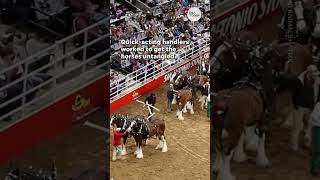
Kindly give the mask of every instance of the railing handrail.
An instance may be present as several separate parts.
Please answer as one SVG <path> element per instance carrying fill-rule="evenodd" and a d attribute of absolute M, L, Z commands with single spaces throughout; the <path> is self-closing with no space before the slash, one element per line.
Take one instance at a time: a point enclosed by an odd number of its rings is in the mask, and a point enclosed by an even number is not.
<path fill-rule="evenodd" d="M 178 57 L 182 58 L 180 57 L 182 53 L 183 55 L 184 53 L 184 51 L 188 51 L 191 46 L 192 48 L 195 43 L 192 43 L 182 48 L 177 51 Z M 138 72 L 144 69 L 146 67 L 143 67 L 130 73 L 125 76 L 129 76 Z M 115 82 L 110 83 L 110 86 L 126 79 L 126 77 L 122 77 L 124 78 L 121 78 L 117 80 L 115 80 Z M 209 39 L 205 37 L 200 39 L 201 40 L 205 40 L 205 42 L 210 41 L 210 37 Z M 153 62 L 152 64 L 156 63 L 157 62 Z M 204 42 L 201 43 L 204 44 Z"/>
<path fill-rule="evenodd" d="M 85 32 L 87 32 L 91 29 L 96 27 L 106 22 L 106 20 L 109 20 L 109 17 L 102 19 L 102 20 L 79 31 L 63 39 L 55 41 L 55 43 L 48 47 L 24 59 L 14 64 L 9 67 L 5 68 L 4 69 L 0 71 L 0 74 L 2 74 L 20 66 L 21 65 L 27 63 L 29 60 L 34 59 L 38 57 L 41 57 L 41 55 L 46 54 L 53 50 L 59 46 L 59 44 L 62 44 L 72 38 L 81 34 Z"/>
<path fill-rule="evenodd" d="M 140 83 L 142 79 L 146 79 L 148 75 L 147 76 L 149 70 L 153 72 L 157 71 L 156 70 L 156 65 L 159 65 L 157 60 L 157 62 L 156 61 L 148 65 L 151 65 L 151 69 L 148 69 L 148 71 L 145 71 L 146 66 L 143 67 L 133 72 L 128 74 L 124 77 L 118 79 L 113 82 L 110 83 L 110 92 L 111 102 L 115 101 L 120 98 L 125 94 L 129 92 L 123 92 L 125 91 L 133 86 L 134 86 Z M 193 49 L 188 49 L 188 51 L 183 53 L 180 53 L 180 59 L 184 59 L 183 61 L 187 61 L 184 58 L 189 59 L 189 54 L 192 58 L 192 56 L 200 52 L 204 49 L 207 48 L 210 43 L 210 39 L 206 38 L 202 38 L 201 40 L 205 40 L 199 44 L 199 43 L 195 46 L 191 46 L 195 48 Z M 167 73 L 168 73 L 168 68 L 172 67 L 177 68 L 177 67 L 186 62 L 178 62 L 180 63 L 165 65 L 164 61 L 160 60 L 161 64 L 160 63 L 161 71 L 156 73 L 157 74 L 153 74 L 153 78 L 156 78 Z M 144 75 L 142 78 L 138 79 L 139 75 Z M 191 51 L 191 53 L 185 54 L 189 51 Z M 193 43 L 189 45 L 193 45 L 196 43 Z M 197 46 L 198 49 L 194 50 Z"/>
<path fill-rule="evenodd" d="M 8 113 L 0 114 L 0 119 L 8 117 L 17 112 L 21 112 L 21 116 L 20 120 L 38 110 L 38 108 L 31 111 L 27 111 L 28 106 L 32 103 L 37 102 L 43 98 L 46 98 L 52 96 L 52 92 L 54 97 L 57 95 L 61 96 L 61 94 L 56 94 L 55 88 L 62 86 L 58 82 L 60 78 L 66 77 L 75 70 L 77 69 L 81 70 L 81 73 L 73 74 L 74 78 L 65 80 L 61 83 L 70 82 L 74 79 L 78 79 L 84 74 L 88 74 L 97 71 L 95 70 L 108 65 L 108 61 L 102 62 L 102 64 L 96 65 L 91 68 L 87 68 L 88 64 L 110 52 L 110 47 L 106 46 L 104 50 L 98 52 L 94 55 L 90 57 L 86 56 L 87 48 L 95 43 L 104 39 L 108 40 L 109 34 L 105 34 L 98 37 L 94 39 L 88 40 L 88 32 L 93 28 L 95 28 L 101 24 L 106 22 L 110 18 L 106 18 L 70 36 L 56 42 L 50 46 L 26 58 L 21 61 L 10 66 L 0 71 L 0 74 L 4 74 L 14 68 L 16 68 L 21 65 L 27 65 L 23 70 L 21 77 L 0 87 L 0 92 L 8 89 L 16 84 L 22 83 L 20 89 L 22 92 L 18 94 L 11 98 L 9 98 L 2 102 L 0 102 L 0 109 L 15 101 L 21 100 L 21 105 L 20 103 L 16 109 L 10 109 Z M 62 54 L 59 53 L 52 59 L 47 63 L 36 69 L 31 71 L 28 65 L 35 61 L 40 59 L 44 55 L 51 54 L 51 52 L 58 50 L 57 48 L 71 38 L 82 33 L 84 34 L 83 43 L 80 47 L 76 48 L 76 51 L 70 51 L 73 53 L 67 53 L 68 56 L 74 56 L 78 51 L 83 51 L 79 63 L 75 66 L 70 67 L 66 68 L 62 71 L 58 71 L 59 66 L 66 56 L 66 54 Z M 50 79 L 46 80 L 39 84 L 33 84 L 35 85 L 27 88 L 27 83 L 30 78 L 37 73 L 45 69 L 49 69 L 53 70 L 54 74 L 50 74 L 52 75 Z M 35 97 L 30 100 L 26 100 L 28 95 L 51 83 L 53 83 L 53 87 L 47 89 L 45 95 L 40 95 Z M 79 87 L 70 86 L 73 90 Z M 45 102 L 45 106 L 49 104 L 51 102 Z M 16 122 L 15 121 L 9 123 L 9 125 Z M 91 83 L 92 83 L 92 79 L 88 79 Z M 29 62 L 30 59 L 34 59 L 33 61 Z"/>

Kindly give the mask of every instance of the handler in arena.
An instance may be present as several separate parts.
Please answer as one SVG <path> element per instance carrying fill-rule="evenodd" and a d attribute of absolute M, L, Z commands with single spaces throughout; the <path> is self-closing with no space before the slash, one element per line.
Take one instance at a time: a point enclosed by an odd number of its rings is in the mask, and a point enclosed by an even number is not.
<path fill-rule="evenodd" d="M 202 109 L 207 108 L 207 102 L 209 91 L 209 82 L 205 82 L 207 83 L 203 85 L 202 95 L 201 99 L 202 97 L 201 102 L 201 107 Z"/>
<path fill-rule="evenodd" d="M 118 128 L 114 127 L 113 130 L 114 141 L 113 142 L 113 155 L 112 160 L 114 161 L 118 159 L 121 159 L 121 150 L 122 152 L 121 143 L 121 138 L 129 131 L 126 131 L 123 133 L 120 132 L 121 128 Z"/>
<path fill-rule="evenodd" d="M 167 91 L 168 105 L 168 112 L 170 112 L 174 109 L 172 107 L 172 103 L 174 96 L 174 88 L 172 83 L 170 83 L 170 85 Z"/>
<path fill-rule="evenodd" d="M 312 134 L 312 139 L 311 158 L 311 174 L 314 176 L 320 176 L 320 102 L 318 102 L 315 107 L 311 115 Z"/>
<path fill-rule="evenodd" d="M 144 107 L 146 104 L 149 111 L 148 116 L 148 117 L 154 112 L 154 108 L 153 108 L 147 105 L 150 105 L 155 106 L 156 102 L 156 97 L 154 93 L 152 93 L 145 99 L 145 103 Z M 147 119 L 150 121 L 151 119 L 151 117 Z"/>

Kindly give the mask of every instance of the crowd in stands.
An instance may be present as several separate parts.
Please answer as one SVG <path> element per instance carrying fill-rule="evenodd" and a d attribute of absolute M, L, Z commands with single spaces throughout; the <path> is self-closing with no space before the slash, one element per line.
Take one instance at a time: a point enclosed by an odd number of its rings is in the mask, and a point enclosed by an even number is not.
<path fill-rule="evenodd" d="M 145 3 L 150 7 L 154 7 L 161 4 L 168 2 L 170 1 L 168 0 L 143 0 L 141 1 Z"/>
<path fill-rule="evenodd" d="M 16 65 L 15 68 L 7 69 L 38 52 L 53 44 L 55 40 L 61 39 L 75 32 L 83 29 L 103 19 L 107 18 L 109 8 L 106 0 L 0 0 L 1 13 L 0 28 L 0 117 L 18 107 L 22 105 L 23 97 L 11 100 L 20 95 L 23 91 L 27 91 L 47 81 L 52 78 L 53 74 L 48 73 L 49 69 L 44 69 L 35 73 L 27 79 L 25 86 L 21 78 L 26 74 L 34 72 L 50 62 L 56 54 L 52 52 L 30 60 L 27 65 L 24 64 Z M 87 59 L 105 50 L 109 47 L 109 40 L 103 39 L 90 45 L 87 50 Z M 99 26 L 90 30 L 88 34 L 88 42 L 107 34 L 109 32 L 108 21 Z M 70 40 L 71 48 L 77 48 L 84 44 L 84 35 L 82 34 Z M 91 64 L 96 65 L 105 62 L 109 54 L 108 54 L 97 59 Z M 26 97 L 25 102 L 31 101 L 36 95 L 37 91 L 30 91 Z M 82 50 L 73 57 L 73 59 L 82 61 Z M 9 116 L 4 119 L 10 121 L 12 117 Z"/>
<path fill-rule="evenodd" d="M 153 73 L 153 71 L 148 71 L 149 68 L 143 68 L 150 64 L 157 67 L 158 63 L 152 63 L 154 62 L 162 62 L 158 60 L 130 60 L 121 58 L 121 54 L 130 54 L 130 52 L 121 52 L 121 48 L 126 45 L 121 44 L 121 40 L 131 39 L 142 40 L 175 40 L 188 41 L 191 43 L 202 43 L 198 41 L 204 37 L 209 38 L 209 26 L 210 16 L 209 11 L 206 11 L 205 7 L 209 5 L 207 1 L 197 1 L 189 0 L 187 6 L 183 6 L 182 1 L 174 0 L 160 7 L 163 12 L 157 15 L 141 12 L 131 16 L 125 21 L 118 23 L 111 24 L 111 43 L 113 51 L 111 58 L 111 67 L 114 71 L 115 76 L 111 76 L 112 81 L 117 81 L 119 77 L 124 77 L 124 75 L 131 73 L 139 69 L 144 69 L 148 72 Z M 199 7 L 202 12 L 202 18 L 197 22 L 192 22 L 188 19 L 186 14 L 189 8 L 195 6 Z M 175 63 L 182 59 L 173 59 L 171 60 L 166 60 L 168 64 Z M 180 49 L 186 45 L 173 45 L 175 48 Z M 135 48 L 143 45 L 134 45 Z M 149 52 L 139 52 L 142 53 L 151 53 Z M 133 47 L 132 45 L 127 45 L 129 47 Z M 132 51 L 131 54 L 135 54 Z M 121 82 L 125 82 L 122 79 Z"/>

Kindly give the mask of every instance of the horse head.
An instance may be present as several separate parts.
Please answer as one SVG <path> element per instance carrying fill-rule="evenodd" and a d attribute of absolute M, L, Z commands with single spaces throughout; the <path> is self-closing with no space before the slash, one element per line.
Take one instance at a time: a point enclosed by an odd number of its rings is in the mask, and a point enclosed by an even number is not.
<path fill-rule="evenodd" d="M 183 87 L 187 85 L 188 77 L 190 77 L 186 74 L 182 74 L 183 73 L 179 74 L 179 75 L 174 82 L 174 89 L 178 89 L 178 90 L 183 88 Z"/>
<path fill-rule="evenodd" d="M 227 112 L 228 106 L 227 104 L 228 100 L 229 99 L 233 97 L 230 95 L 225 94 L 211 93 L 212 98 L 213 96 L 212 105 L 213 103 L 212 108 L 213 118 L 214 116 L 216 120 L 220 120 L 219 119 L 224 117 L 225 113 Z"/>
<path fill-rule="evenodd" d="M 213 68 L 213 72 L 214 74 L 221 70 L 223 68 L 227 66 L 227 63 L 234 60 L 234 57 L 232 53 L 233 45 L 226 41 L 224 41 L 217 49 L 211 59 L 211 65 Z M 230 53 L 232 54 L 230 57 Z M 231 57 L 231 61 L 230 59 Z"/>
<path fill-rule="evenodd" d="M 141 126 L 145 121 L 145 117 L 143 116 L 137 116 L 133 118 L 132 119 L 128 128 L 128 132 L 132 132 L 135 133 L 139 132 L 139 130 Z"/>
<path fill-rule="evenodd" d="M 126 128 L 123 126 L 126 126 L 126 122 L 128 119 L 128 115 L 124 116 L 124 115 L 117 114 L 119 115 L 113 114 L 110 121 L 110 127 L 114 126 L 115 124 L 117 128 Z"/>

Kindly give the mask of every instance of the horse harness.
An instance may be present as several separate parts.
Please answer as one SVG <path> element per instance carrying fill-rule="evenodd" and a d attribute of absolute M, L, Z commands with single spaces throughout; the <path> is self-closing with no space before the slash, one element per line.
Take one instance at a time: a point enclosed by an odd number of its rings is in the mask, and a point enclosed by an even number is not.
<path fill-rule="evenodd" d="M 138 131 L 136 132 L 132 132 L 132 135 L 142 135 L 145 139 L 148 138 L 149 138 L 149 133 L 150 131 L 148 126 L 144 119 L 139 119 L 137 120 L 136 121 L 137 125 L 139 124 L 140 126 Z"/>

